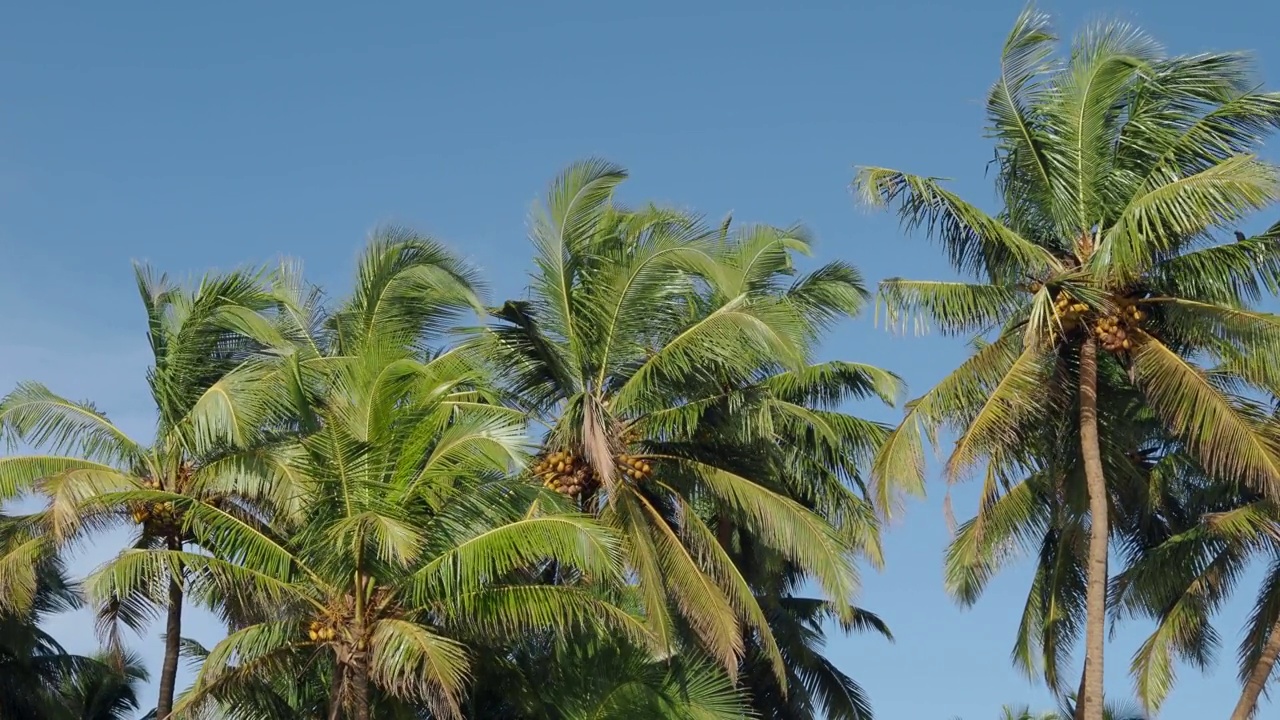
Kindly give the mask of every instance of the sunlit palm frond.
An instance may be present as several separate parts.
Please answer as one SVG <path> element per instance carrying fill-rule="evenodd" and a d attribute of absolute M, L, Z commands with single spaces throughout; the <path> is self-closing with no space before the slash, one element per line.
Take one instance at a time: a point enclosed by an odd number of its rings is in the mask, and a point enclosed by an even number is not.
<path fill-rule="evenodd" d="M 1224 477 L 1238 478 L 1266 492 L 1280 494 L 1280 449 L 1275 438 L 1262 427 L 1258 418 L 1252 417 L 1210 383 L 1203 373 L 1153 338 L 1145 341 L 1134 355 L 1133 366 L 1137 381 L 1146 394 L 1153 408 L 1197 456 L 1210 473 L 1219 473 Z"/>
<path fill-rule="evenodd" d="M 887 327 L 903 330 L 910 327 L 918 334 L 922 334 L 932 325 L 936 325 L 944 334 L 951 335 L 984 332 L 1001 325 L 1022 309 L 1026 302 L 1025 292 L 1012 285 L 984 285 L 954 282 L 912 281 L 899 278 L 889 278 L 880 283 L 878 299 L 885 307 L 885 323 Z"/>
<path fill-rule="evenodd" d="M 572 165 L 556 179 L 547 195 L 545 206 L 534 215 L 531 232 L 532 241 L 537 253 L 535 260 L 539 270 L 534 277 L 534 283 L 539 292 L 539 307 L 548 329 L 564 342 L 567 355 L 574 366 L 582 367 L 584 356 L 583 341 L 576 326 L 575 316 L 579 309 L 573 286 L 582 250 L 612 199 L 614 188 L 627 177 L 624 169 L 601 160 L 589 160 Z"/>
<path fill-rule="evenodd" d="M 988 280 L 1009 281 L 1028 276 L 1038 277 L 1061 268 L 1061 264 L 1049 253 L 1004 224 L 943 188 L 937 180 L 882 168 L 869 167 L 860 169 L 854 184 L 864 199 L 875 206 L 896 207 L 907 231 L 919 228 L 941 245 L 955 267 Z"/>
<path fill-rule="evenodd" d="M 90 404 L 73 402 L 57 395 L 39 383 L 22 383 L 0 402 L 0 435 L 11 440 L 19 440 L 29 445 L 48 449 L 52 454 L 71 455 L 113 466 L 137 462 L 143 451 L 139 445 Z"/>
<path fill-rule="evenodd" d="M 834 598 L 848 598 L 854 595 L 858 586 L 856 570 L 851 561 L 850 549 L 843 543 L 829 523 L 793 501 L 731 472 L 699 463 L 690 463 L 710 492 L 741 516 L 744 523 L 766 544 L 809 570 L 828 596 Z"/>
<path fill-rule="evenodd" d="M 872 469 L 873 492 L 877 506 L 882 513 L 891 513 L 900 493 L 923 494 L 925 471 L 924 442 L 933 439 L 940 428 L 975 413 L 988 399 L 988 389 L 993 387 L 1008 374 L 1022 353 L 1020 338 L 1007 334 L 982 347 L 935 387 L 919 398 L 908 403 L 904 419 L 890 434 L 875 458 Z"/>
<path fill-rule="evenodd" d="M 1238 307 L 1261 300 L 1263 291 L 1273 293 L 1280 292 L 1280 224 L 1275 224 L 1259 235 L 1233 243 L 1214 245 L 1182 253 L 1157 264 L 1148 276 L 1148 281 L 1156 295 Z"/>
<path fill-rule="evenodd" d="M 433 633 L 423 626 L 402 620 L 389 618 L 376 621 L 370 632 L 370 679 L 396 696 L 423 702 L 437 717 L 461 717 L 461 701 L 470 670 L 466 650 L 460 643 Z"/>

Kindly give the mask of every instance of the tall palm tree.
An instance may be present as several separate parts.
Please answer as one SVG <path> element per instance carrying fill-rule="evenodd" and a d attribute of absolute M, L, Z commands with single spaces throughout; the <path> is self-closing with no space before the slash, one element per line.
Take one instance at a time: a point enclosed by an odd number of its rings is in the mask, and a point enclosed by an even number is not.
<path fill-rule="evenodd" d="M 1258 237 L 1224 245 L 1214 237 L 1280 195 L 1276 170 L 1253 154 L 1265 133 L 1280 123 L 1280 95 L 1258 92 L 1245 58 L 1237 53 L 1168 57 L 1148 38 L 1125 24 L 1100 25 L 1079 34 L 1066 61 L 1053 58 L 1054 39 L 1046 17 L 1030 9 L 1019 18 L 1004 47 L 1000 76 L 988 96 L 989 131 L 995 136 L 1001 211 L 993 217 L 955 195 L 934 179 L 881 168 L 861 168 L 855 185 L 869 202 L 896 207 L 907 228 L 923 227 L 970 282 L 884 281 L 879 292 L 894 323 L 922 314 L 947 333 L 994 336 L 953 374 L 910 405 L 906 418 L 881 452 L 876 475 L 883 493 L 923 487 L 922 440 L 944 425 L 960 434 L 945 471 L 956 480 L 982 461 L 1013 476 L 1021 462 L 1017 449 L 1036 425 L 1069 412 L 1077 414 L 1090 517 L 1082 717 L 1101 719 L 1108 546 L 1107 484 L 1098 431 L 1099 368 L 1117 363 L 1156 414 L 1210 475 L 1223 481 L 1240 481 L 1274 495 L 1280 488 L 1280 462 L 1276 442 L 1257 416 L 1233 401 L 1231 382 L 1259 383 L 1258 368 L 1277 348 L 1277 319 L 1251 309 L 1262 287 L 1277 287 L 1280 225 Z M 1226 375 L 1210 377 L 1195 363 L 1201 357 L 1222 358 L 1252 350 Z"/>
<path fill-rule="evenodd" d="M 266 522 L 248 522 L 214 507 L 175 496 L 184 532 L 209 554 L 174 548 L 136 548 L 91 577 L 90 588 L 99 595 L 128 598 L 148 595 L 169 567 L 187 567 L 186 591 L 202 602 L 226 608 L 233 632 L 211 650 L 178 713 L 218 700 L 219 691 L 266 673 L 290 671 L 300 655 L 328 675 L 327 716 L 370 720 L 375 693 L 422 704 L 438 717 L 458 716 L 468 673 L 467 633 L 498 638 L 533 627 L 605 624 L 642 641 L 648 635 L 632 616 L 573 587 L 531 583 L 550 558 L 600 582 L 621 581 L 618 541 L 581 515 L 552 512 L 566 505 L 557 494 L 509 479 L 506 473 L 523 458 L 524 414 L 492 403 L 481 368 L 461 350 L 431 350 L 436 330 L 465 308 L 476 306 L 471 272 L 433 241 L 397 233 L 375 239 L 361 260 L 355 294 L 327 317 L 293 272 L 282 272 L 274 291 L 280 306 L 260 335 L 278 341 L 253 361 L 263 369 L 254 378 L 268 407 L 290 409 L 299 422 L 293 441 L 274 446 L 272 459 L 291 480 L 289 503 L 296 511 L 278 513 Z"/>
<path fill-rule="evenodd" d="M 1140 699 L 1152 710 L 1158 709 L 1173 684 L 1175 660 L 1180 658 L 1203 668 L 1211 662 L 1221 638 L 1212 625 L 1213 616 L 1235 589 L 1249 564 L 1261 561 L 1267 566 L 1239 647 L 1239 671 L 1243 689 L 1231 716 L 1232 720 L 1248 720 L 1256 713 L 1259 700 L 1280 658 L 1280 537 L 1280 505 L 1254 491 L 1205 482 L 1187 486 L 1181 494 L 1185 512 L 1176 515 L 1172 533 L 1160 542 L 1145 546 L 1141 558 L 1116 579 L 1113 590 L 1121 611 L 1157 619 L 1157 628 L 1136 653 L 1133 664 L 1138 670 Z"/>
<path fill-rule="evenodd" d="M 531 227 L 536 266 L 527 300 L 509 302 L 493 312 L 498 322 L 476 340 L 496 364 L 515 403 L 548 429 L 533 473 L 625 537 L 627 558 L 653 632 L 671 646 L 683 625 L 709 655 L 732 673 L 746 651 L 745 635 L 754 634 L 778 677 L 786 678 L 782 655 L 749 582 L 726 551 L 724 534 L 738 525 L 801 569 L 831 598 L 848 599 L 856 589 L 855 554 L 875 544 L 875 533 L 848 501 L 827 520 L 795 500 L 782 480 L 806 481 L 815 473 L 781 471 L 789 445 L 770 441 L 795 434 L 817 433 L 820 446 L 840 459 L 807 494 L 827 493 L 856 455 L 846 451 L 872 447 L 885 431 L 874 424 L 814 406 L 813 398 L 844 395 L 893 397 L 897 378 L 870 366 L 839 362 L 810 364 L 813 344 L 829 322 L 856 312 L 866 295 L 854 269 L 835 262 L 807 275 L 796 275 L 791 255 L 809 248 L 802 234 L 759 226 L 732 233 L 727 228 L 710 228 L 684 214 L 653 207 L 631 210 L 613 204 L 614 188 L 627 177 L 623 169 L 597 160 L 574 164 L 555 181 Z M 848 621 L 853 612 L 841 601 L 837 614 Z"/>
<path fill-rule="evenodd" d="M 50 717 L 54 720 L 130 720 L 141 707 L 140 695 L 141 685 L 149 680 L 149 675 L 140 658 L 133 654 L 127 653 L 103 653 L 92 658 L 92 663 L 82 671 L 64 680 L 58 691 L 58 703 L 62 711 Z"/>
<path fill-rule="evenodd" d="M 1028 470 L 1021 477 L 987 473 L 976 515 L 959 526 L 948 548 L 945 564 L 945 588 L 965 608 L 978 600 L 995 574 L 1023 556 L 1034 557 L 1035 567 L 1011 653 L 1016 666 L 1032 678 L 1039 673 L 1055 695 L 1069 690 L 1063 671 L 1085 628 L 1089 526 L 1087 483 L 1084 476 L 1076 418 L 1069 416 L 1048 421 L 1037 434 L 1028 434 L 1022 450 Z M 1141 559 L 1147 548 L 1173 535 L 1172 520 L 1186 513 L 1180 494 L 1187 483 L 1202 481 L 1203 475 L 1165 434 L 1162 422 L 1145 407 L 1141 394 L 1132 391 L 1109 393 L 1099 398 L 1100 450 L 1108 480 L 1109 528 L 1112 545 L 1120 549 L 1127 563 Z"/>
<path fill-rule="evenodd" d="M 257 501 L 273 493 L 289 493 L 286 478 L 274 473 L 251 475 L 244 470 L 260 463 L 261 404 L 253 394 L 256 368 L 246 364 L 257 345 L 249 336 L 257 312 L 266 308 L 269 300 L 256 274 L 243 272 L 206 276 L 193 288 L 180 287 L 140 266 L 135 275 L 145 312 L 152 363 L 146 374 L 156 412 L 156 432 L 151 442 L 133 438 L 91 404 L 68 400 L 37 383 L 23 383 L 0 402 L 0 433 L 36 448 L 37 453 L 0 457 L 0 500 L 35 491 L 46 497 L 45 524 L 54 542 L 66 542 L 83 534 L 123 523 L 135 526 L 134 548 L 162 547 L 178 552 L 193 539 L 183 530 L 181 507 L 197 502 L 234 517 L 249 518 Z M 116 620 L 138 627 L 160 607 L 165 617 L 165 652 L 159 680 L 158 718 L 166 718 L 171 710 L 178 666 L 183 604 L 183 567 L 173 564 L 160 592 L 137 598 L 103 598 L 102 620 L 117 647 Z"/>

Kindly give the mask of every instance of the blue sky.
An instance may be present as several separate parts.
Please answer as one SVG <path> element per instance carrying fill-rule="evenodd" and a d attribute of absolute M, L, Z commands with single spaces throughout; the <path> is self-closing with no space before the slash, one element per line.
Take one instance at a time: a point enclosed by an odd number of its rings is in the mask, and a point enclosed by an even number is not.
<path fill-rule="evenodd" d="M 847 190 L 855 164 L 876 164 L 953 178 L 956 190 L 989 207 L 993 197 L 984 170 L 992 149 L 982 136 L 982 98 L 996 71 L 999 46 L 1022 0 L 764 3 L 753 2 L 338 3 L 70 3 L 51 1 L 9 6 L 0 39 L 0 389 L 30 377 L 73 397 L 93 399 L 127 429 L 145 437 L 152 426 L 142 376 L 146 361 L 143 325 L 128 262 L 143 259 L 178 275 L 290 255 L 304 259 L 310 278 L 342 293 L 363 238 L 377 223 L 402 223 L 442 238 L 482 267 L 497 299 L 519 292 L 530 263 L 523 217 L 553 175 L 572 159 L 599 154 L 631 169 L 625 199 L 666 201 L 719 217 L 732 210 L 740 220 L 809 224 L 819 239 L 818 259 L 843 258 L 859 265 L 871 281 L 894 275 L 944 277 L 946 267 L 922 238 L 903 239 L 891 219 L 857 207 Z M 948 536 L 941 507 L 945 489 L 935 477 L 928 500 L 916 502 L 888 537 L 888 569 L 867 573 L 860 603 L 886 617 L 897 643 L 866 637 L 837 640 L 830 655 L 869 689 L 881 720 L 992 718 L 1005 701 L 1049 705 L 1049 696 L 1010 667 L 1008 655 L 1027 578 L 1025 566 L 1000 577 L 975 609 L 959 611 L 941 590 L 941 556 Z M 1275 88 L 1280 67 L 1275 37 L 1280 5 L 1264 0 L 1076 2 L 1044 3 L 1067 34 L 1088 19 L 1115 16 L 1138 23 L 1175 52 L 1250 49 Z M 881 364 L 902 374 L 919 394 L 963 357 L 958 341 L 888 335 L 867 317 L 840 329 L 824 347 L 827 355 Z M 1237 695 L 1232 659 L 1244 601 L 1223 619 L 1222 667 L 1207 677 L 1188 669 L 1161 717 L 1176 720 L 1227 715 Z M 1127 662 L 1147 628 L 1129 623 L 1116 634 L 1106 669 L 1113 698 L 1128 694 Z M 69 618 L 54 630 L 75 651 L 94 645 L 85 618 Z M 193 615 L 188 634 L 211 643 L 218 633 L 210 618 Z M 107 539 L 80 555 L 76 568 L 89 569 L 113 549 Z M 954 493 L 958 515 L 972 512 L 976 488 L 961 486 Z M 867 407 L 868 415 L 893 421 L 899 412 Z"/>

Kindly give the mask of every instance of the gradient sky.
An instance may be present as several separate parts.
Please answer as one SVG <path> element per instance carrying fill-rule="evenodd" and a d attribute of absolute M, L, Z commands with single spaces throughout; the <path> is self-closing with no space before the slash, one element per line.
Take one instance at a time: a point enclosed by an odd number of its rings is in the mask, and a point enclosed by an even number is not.
<path fill-rule="evenodd" d="M 1022 0 L 767 3 L 761 2 L 379 2 L 66 3 L 47 0 L 8 5 L 0 32 L 0 393 L 22 379 L 37 379 L 74 398 L 91 398 L 129 431 L 148 438 L 153 424 L 142 375 L 147 362 L 143 320 L 128 263 L 141 259 L 179 275 L 290 256 L 304 259 L 310 277 L 341 295 L 367 231 L 381 223 L 406 224 L 445 240 L 484 269 L 495 299 L 518 293 L 530 266 L 524 215 L 554 174 L 573 159 L 599 154 L 631 169 L 624 199 L 669 201 L 718 218 L 731 210 L 739 220 L 809 224 L 819 239 L 817 261 L 840 257 L 858 264 L 872 282 L 888 276 L 947 277 L 945 265 L 921 238 L 903 238 L 892 220 L 856 206 L 847 189 L 856 164 L 875 164 L 953 178 L 955 190 L 990 208 L 994 197 L 984 170 L 993 150 L 983 136 L 982 98 L 996 72 L 1000 45 Z M 1052 704 L 1048 694 L 1012 669 L 1008 656 L 1029 573 L 1024 565 L 999 577 L 976 608 L 962 612 L 942 592 L 941 560 L 948 533 L 941 508 L 946 489 L 935 476 L 928 500 L 914 502 L 887 538 L 888 569 L 866 573 L 860 604 L 883 615 L 898 636 L 895 643 L 864 636 L 835 640 L 829 654 L 868 688 L 880 720 L 993 719 L 1002 703 Z M 1280 5 L 1272 0 L 1055 1 L 1046 4 L 1064 35 L 1100 16 L 1137 22 L 1174 52 L 1246 49 L 1256 52 L 1261 75 L 1280 85 Z M 832 335 L 824 354 L 880 364 L 901 373 L 918 395 L 964 356 L 958 340 L 890 336 L 867 316 Z M 1224 638 L 1220 668 L 1207 676 L 1187 668 L 1161 717 L 1171 720 L 1225 717 L 1237 698 L 1233 652 L 1255 577 L 1220 625 Z M 1127 660 L 1149 628 L 1130 622 L 1116 633 L 1106 667 L 1111 698 L 1128 696 Z M 79 615 L 59 621 L 53 631 L 75 652 L 94 647 L 89 621 Z M 82 572 L 108 556 L 118 538 L 105 538 L 76 558 Z M 209 617 L 193 614 L 186 633 L 211 644 L 220 633 Z M 958 516 L 973 512 L 976 487 L 953 491 Z M 868 406 L 867 415 L 893 421 L 901 411 Z M 159 646 L 139 643 L 155 673 Z"/>

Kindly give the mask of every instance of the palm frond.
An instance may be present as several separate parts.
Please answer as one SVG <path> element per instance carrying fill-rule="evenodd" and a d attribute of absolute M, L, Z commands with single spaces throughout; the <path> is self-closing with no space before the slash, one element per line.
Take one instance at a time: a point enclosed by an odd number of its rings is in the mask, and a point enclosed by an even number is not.
<path fill-rule="evenodd" d="M 1153 337 L 1144 340 L 1133 358 L 1133 369 L 1138 384 L 1144 391 L 1153 408 L 1196 455 L 1207 470 L 1223 477 L 1236 478 L 1273 496 L 1280 491 L 1280 447 L 1256 417 L 1252 417 L 1239 406 L 1210 383 L 1203 373 Z"/>

